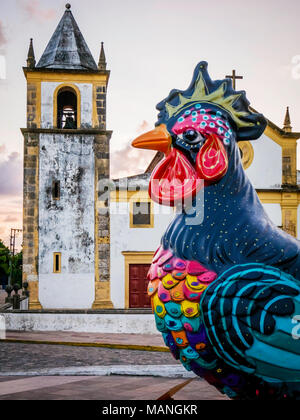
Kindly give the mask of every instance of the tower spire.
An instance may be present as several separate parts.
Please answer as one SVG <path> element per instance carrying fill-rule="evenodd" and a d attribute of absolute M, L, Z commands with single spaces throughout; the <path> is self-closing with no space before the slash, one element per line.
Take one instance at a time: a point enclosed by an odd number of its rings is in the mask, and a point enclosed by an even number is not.
<path fill-rule="evenodd" d="M 104 49 L 103 42 L 101 42 L 101 48 L 99 60 L 98 65 L 98 69 L 101 70 L 106 70 L 106 64 L 107 66 L 106 59 Z"/>
<path fill-rule="evenodd" d="M 290 116 L 289 111 L 289 107 L 287 107 L 285 116 L 283 130 L 286 132 L 292 132 L 292 129 Z"/>
<path fill-rule="evenodd" d="M 30 43 L 28 52 L 27 61 L 27 67 L 30 68 L 35 68 L 35 64 L 36 64 L 34 51 L 33 44 L 33 40 L 34 39 L 30 38 Z"/>
<path fill-rule="evenodd" d="M 97 65 L 71 11 L 71 6 L 68 2 L 65 7 L 65 11 L 46 48 L 42 56 L 37 64 L 37 68 L 42 68 L 72 70 L 97 71 Z"/>

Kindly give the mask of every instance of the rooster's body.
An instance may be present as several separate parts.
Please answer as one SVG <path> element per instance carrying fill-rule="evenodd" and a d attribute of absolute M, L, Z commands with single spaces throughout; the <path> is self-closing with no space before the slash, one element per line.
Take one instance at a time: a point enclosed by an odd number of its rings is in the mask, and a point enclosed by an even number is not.
<path fill-rule="evenodd" d="M 174 91 L 157 106 L 160 112 L 156 129 L 134 141 L 136 147 L 154 148 L 165 152 L 167 158 L 155 168 L 150 184 L 150 196 L 161 204 L 178 205 L 188 198 L 189 202 L 169 226 L 155 255 L 149 273 L 149 293 L 158 330 L 162 332 L 165 342 L 176 359 L 180 359 L 184 366 L 202 377 L 232 398 L 252 399 L 263 398 L 269 399 L 300 398 L 300 343 L 292 334 L 294 317 L 300 314 L 300 242 L 276 227 L 270 221 L 242 167 L 237 141 L 259 138 L 266 125 L 263 116 L 250 112 L 244 92 L 234 92 L 229 81 L 211 81 L 206 70 L 207 64 L 202 61 L 196 68 L 191 86 L 184 92 Z"/>

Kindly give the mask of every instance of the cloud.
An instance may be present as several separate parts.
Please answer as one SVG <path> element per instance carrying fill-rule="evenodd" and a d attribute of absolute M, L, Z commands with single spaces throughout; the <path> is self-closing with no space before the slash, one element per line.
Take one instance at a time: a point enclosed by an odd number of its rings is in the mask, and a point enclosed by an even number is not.
<path fill-rule="evenodd" d="M 137 134 L 142 134 L 142 133 L 150 130 L 151 129 L 150 124 L 146 121 L 145 120 L 138 126 L 137 130 Z"/>
<path fill-rule="evenodd" d="M 0 161 L 0 195 L 9 195 L 7 196 L 22 194 L 22 162 L 19 153 L 13 151 L 6 160 Z"/>
<path fill-rule="evenodd" d="M 0 145 L 0 153 L 3 153 L 1 154 L 5 153 L 6 149 L 6 146 L 4 145 Z"/>
<path fill-rule="evenodd" d="M 4 222 L 17 222 L 20 220 L 16 217 L 11 215 L 7 215 L 7 216 L 4 220 Z"/>
<path fill-rule="evenodd" d="M 147 168 L 157 152 L 149 150 L 136 149 L 131 146 L 131 140 L 128 140 L 128 144 L 124 147 L 111 153 L 111 178 L 119 178 L 137 174 L 144 173 Z M 150 126 L 147 121 L 143 121 L 137 128 L 134 137 L 143 133 L 149 130 Z"/>
<path fill-rule="evenodd" d="M 3 47 L 7 42 L 7 40 L 4 33 L 4 26 L 1 20 L 0 21 L 0 47 Z"/>
<path fill-rule="evenodd" d="M 19 0 L 19 3 L 21 7 L 30 17 L 42 22 L 46 21 L 50 21 L 54 19 L 56 16 L 56 10 L 51 8 L 45 9 L 40 0 Z"/>
<path fill-rule="evenodd" d="M 4 240 L 5 243 L 8 247 L 9 245 L 10 228 L 22 228 L 22 200 L 16 200 L 17 196 L 0 196 L 0 239 Z M 22 240 L 22 236 L 23 235 L 19 234 L 17 240 L 17 247 L 19 250 Z"/>
<path fill-rule="evenodd" d="M 147 168 L 152 160 L 156 153 L 156 152 L 145 150 L 139 150 L 135 149 L 130 145 L 116 151 L 111 153 L 111 174 L 112 178 L 117 178 L 144 173 Z"/>

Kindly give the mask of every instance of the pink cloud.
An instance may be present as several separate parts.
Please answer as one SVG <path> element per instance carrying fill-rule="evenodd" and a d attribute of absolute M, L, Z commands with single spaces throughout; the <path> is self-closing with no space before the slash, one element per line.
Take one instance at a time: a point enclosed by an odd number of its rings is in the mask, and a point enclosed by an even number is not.
<path fill-rule="evenodd" d="M 8 246 L 9 242 L 10 228 L 21 228 L 22 226 L 22 161 L 19 153 L 13 152 L 5 159 L 0 161 L 0 237 Z M 5 151 L 5 147 L 1 144 L 0 149 L 1 154 Z M 18 244 L 18 248 L 21 243 L 21 239 Z"/>
<path fill-rule="evenodd" d="M 35 19 L 39 21 L 48 21 L 52 20 L 56 17 L 56 13 L 55 9 L 49 8 L 44 8 L 41 1 L 39 0 L 19 0 L 19 2 L 22 8 L 30 17 Z"/>
<path fill-rule="evenodd" d="M 119 178 L 144 173 L 148 166 L 157 152 L 149 150 L 136 149 L 131 146 L 131 140 L 129 140 L 127 145 L 121 149 L 118 150 L 111 153 L 111 178 Z M 142 121 L 137 128 L 134 137 L 152 129 L 147 121 Z"/>
<path fill-rule="evenodd" d="M 13 151 L 6 160 L 0 161 L 0 195 L 17 195 L 22 193 L 22 162 L 19 153 Z"/>
<path fill-rule="evenodd" d="M 0 145 L 0 151 L 1 155 L 3 152 L 4 154 L 6 150 L 6 146 L 4 145 Z"/>
<path fill-rule="evenodd" d="M 10 215 L 9 215 L 5 218 L 4 222 L 18 222 L 18 218 Z"/>
<path fill-rule="evenodd" d="M 130 145 L 116 151 L 111 153 L 111 178 L 117 178 L 140 174 L 145 172 L 156 153 L 150 150 L 139 150 L 135 149 Z"/>
<path fill-rule="evenodd" d="M 9 246 L 9 242 L 10 230 L 12 228 L 22 228 L 22 200 L 17 196 L 0 196 L 0 238 L 4 241 L 7 246 Z M 21 234 L 18 235 L 17 246 L 19 250 L 22 240 L 22 236 Z"/>
<path fill-rule="evenodd" d="M 2 22 L 0 19 L 0 47 L 5 45 L 7 42 L 7 40 L 4 33 L 4 27 Z"/>
<path fill-rule="evenodd" d="M 142 133 L 150 130 L 151 128 L 150 124 L 146 121 L 145 120 L 138 126 L 137 130 L 137 134 L 141 134 Z"/>

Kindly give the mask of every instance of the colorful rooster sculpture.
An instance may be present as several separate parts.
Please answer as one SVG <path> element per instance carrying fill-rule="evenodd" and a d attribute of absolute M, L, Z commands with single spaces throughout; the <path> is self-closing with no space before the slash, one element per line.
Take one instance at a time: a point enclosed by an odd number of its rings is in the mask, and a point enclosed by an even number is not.
<path fill-rule="evenodd" d="M 132 141 L 134 147 L 164 151 L 165 157 L 152 172 L 149 188 L 150 198 L 159 203 L 183 208 L 168 228 L 154 257 L 149 273 L 148 293 L 151 299 L 157 327 L 175 358 L 180 360 L 187 370 L 193 371 L 233 399 L 300 399 L 300 342 L 292 333 L 296 316 L 300 314 L 300 242 L 279 229 L 270 221 L 242 167 L 238 145 L 238 141 L 258 139 L 267 125 L 264 117 L 251 111 L 244 91 L 233 91 L 231 79 L 212 81 L 208 74 L 206 61 L 197 65 L 190 87 L 186 91 L 172 90 L 167 98 L 157 105 L 159 112 L 156 128 Z"/>

